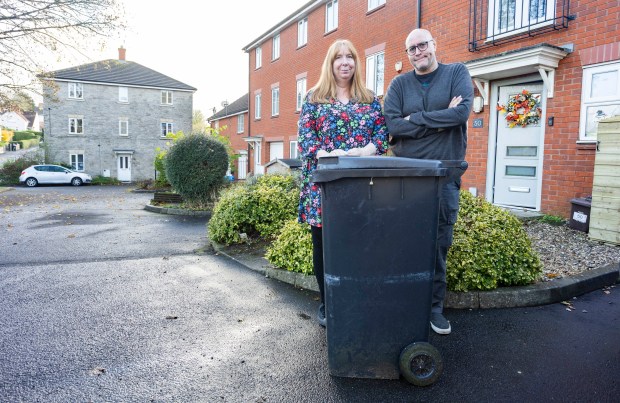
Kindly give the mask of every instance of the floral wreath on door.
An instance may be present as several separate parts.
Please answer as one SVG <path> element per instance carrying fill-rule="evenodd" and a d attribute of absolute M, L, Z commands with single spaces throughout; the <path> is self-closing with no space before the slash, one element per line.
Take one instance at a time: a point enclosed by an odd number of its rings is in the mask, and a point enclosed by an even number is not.
<path fill-rule="evenodd" d="M 531 124 L 539 124 L 542 114 L 542 110 L 540 106 L 541 102 L 541 94 L 533 94 L 524 88 L 521 93 L 509 96 L 509 100 L 507 104 L 503 105 L 498 102 L 497 109 L 500 112 L 506 115 L 505 118 L 509 128 L 513 128 L 517 126 L 525 127 Z"/>

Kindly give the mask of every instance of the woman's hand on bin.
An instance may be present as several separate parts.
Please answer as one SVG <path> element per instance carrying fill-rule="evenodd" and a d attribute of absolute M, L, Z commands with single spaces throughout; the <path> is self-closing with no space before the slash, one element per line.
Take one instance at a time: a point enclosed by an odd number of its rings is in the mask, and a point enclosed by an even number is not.
<path fill-rule="evenodd" d="M 317 155 L 316 153 L 317 158 L 332 156 L 343 156 L 348 155 L 346 151 L 339 149 L 337 149 L 330 152 L 324 151 L 326 150 L 321 150 L 317 151 Z"/>
<path fill-rule="evenodd" d="M 376 147 L 373 143 L 369 143 L 364 147 L 358 148 L 354 148 L 347 151 L 346 155 L 349 156 L 371 156 L 376 154 Z"/>

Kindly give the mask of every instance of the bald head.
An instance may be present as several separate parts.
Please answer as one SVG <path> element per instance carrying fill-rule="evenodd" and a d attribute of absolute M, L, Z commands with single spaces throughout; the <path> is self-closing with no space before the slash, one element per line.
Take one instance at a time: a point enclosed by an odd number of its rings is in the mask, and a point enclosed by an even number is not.
<path fill-rule="evenodd" d="M 428 30 L 424 29 L 414 29 L 414 30 L 410 32 L 406 39 L 406 44 L 404 44 L 408 47 L 410 43 L 417 43 L 425 41 L 429 41 L 433 39 L 431 34 Z"/>

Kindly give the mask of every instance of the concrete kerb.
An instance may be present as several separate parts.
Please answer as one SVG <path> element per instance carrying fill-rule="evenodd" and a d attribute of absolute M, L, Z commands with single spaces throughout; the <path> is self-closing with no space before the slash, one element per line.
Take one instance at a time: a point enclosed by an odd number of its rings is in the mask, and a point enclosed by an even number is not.
<path fill-rule="evenodd" d="M 557 279 L 525 286 L 503 287 L 490 291 L 454 292 L 447 291 L 445 303 L 445 308 L 466 309 L 510 308 L 544 305 L 569 300 L 580 295 L 615 284 L 620 282 L 620 262 L 619 262 L 569 277 Z M 264 257 L 258 257 L 247 254 L 229 254 L 222 245 L 212 242 L 212 246 L 217 253 L 239 263 L 247 268 L 258 272 L 268 277 L 302 288 L 318 292 L 318 286 L 314 277 L 273 267 Z M 145 209 L 167 214 L 180 214 L 179 209 L 158 208 L 154 206 L 146 206 Z M 168 210 L 178 210 L 172 213 Z"/>

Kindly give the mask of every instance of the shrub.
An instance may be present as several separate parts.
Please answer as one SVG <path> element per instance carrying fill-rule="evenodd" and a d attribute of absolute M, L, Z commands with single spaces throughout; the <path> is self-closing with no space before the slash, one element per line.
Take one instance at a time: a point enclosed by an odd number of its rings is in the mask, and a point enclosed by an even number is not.
<path fill-rule="evenodd" d="M 210 239 L 216 242 L 228 244 L 241 242 L 240 234 L 245 233 L 249 237 L 274 237 L 286 221 L 295 217 L 299 193 L 297 183 L 292 175 L 271 174 L 256 177 L 255 182 L 237 183 L 223 191 L 213 210 L 213 213 L 208 225 L 208 234 Z"/>
<path fill-rule="evenodd" d="M 28 131 L 16 131 L 14 132 L 13 141 L 29 140 L 34 139 L 38 142 L 40 138 L 41 133 L 40 132 Z"/>
<path fill-rule="evenodd" d="M 449 252 L 448 259 L 447 276 L 448 288 L 453 291 L 488 290 L 503 286 L 524 285 L 533 282 L 541 274 L 542 267 L 538 257 L 531 247 L 531 243 L 519 219 L 508 212 L 480 198 L 476 198 L 463 190 L 460 195 L 460 207 L 459 218 L 454 229 L 454 242 Z"/>
<path fill-rule="evenodd" d="M 166 177 L 176 191 L 187 200 L 202 201 L 207 202 L 215 199 L 219 191 L 225 184 L 225 176 L 228 166 L 228 157 L 225 147 L 219 142 L 210 137 L 202 135 L 191 135 L 182 138 L 175 142 L 165 156 L 165 167 Z"/>
<path fill-rule="evenodd" d="M 282 228 L 276 240 L 267 248 L 266 257 L 270 263 L 276 267 L 290 271 L 297 272 L 309 275 L 313 274 L 312 251 L 312 242 L 310 228 L 307 224 L 299 224 L 295 218 L 287 221 Z"/>
<path fill-rule="evenodd" d="M 100 175 L 92 178 L 92 180 L 91 184 L 94 185 L 119 185 L 122 183 L 116 178 L 100 176 Z"/>
<path fill-rule="evenodd" d="M 14 185 L 19 184 L 19 177 L 22 171 L 28 167 L 39 163 L 39 157 L 35 154 L 28 153 L 20 157 L 13 161 L 8 161 L 3 164 L 0 168 L 0 184 L 7 185 Z"/>

